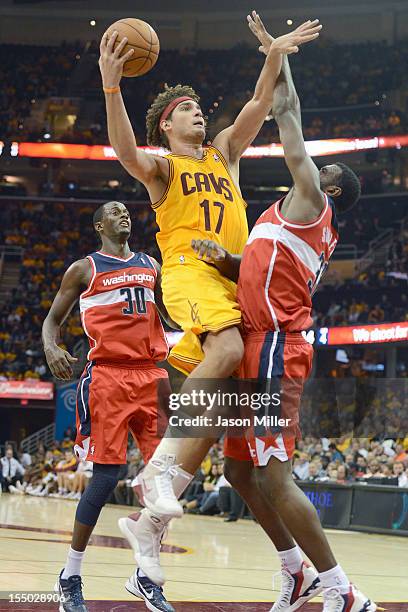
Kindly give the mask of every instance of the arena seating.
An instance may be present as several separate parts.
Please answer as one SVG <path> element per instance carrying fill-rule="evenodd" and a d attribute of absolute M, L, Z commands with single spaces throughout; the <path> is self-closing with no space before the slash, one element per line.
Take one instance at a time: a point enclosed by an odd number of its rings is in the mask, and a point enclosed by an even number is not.
<path fill-rule="evenodd" d="M 399 88 L 404 82 L 404 58 L 408 50 L 408 40 L 400 41 L 394 47 L 383 42 L 349 45 L 331 43 L 323 38 L 320 42 L 302 49 L 301 57 L 292 59 L 293 73 L 302 103 L 306 139 L 346 137 L 400 132 L 406 129 L 403 116 L 389 104 L 390 92 Z M 213 126 L 223 121 L 231 121 L 253 90 L 263 60 L 254 47 L 244 45 L 221 52 L 214 50 L 162 50 L 157 66 L 148 76 L 138 80 L 136 88 L 132 79 L 123 80 L 123 88 L 139 143 L 145 143 L 144 118 L 148 107 L 157 92 L 163 88 L 164 83 L 175 84 L 179 82 L 191 84 L 201 96 L 201 104 L 209 119 L 210 135 Z M 8 85 L 0 94 L 0 138 L 37 139 L 50 130 L 50 124 L 38 125 L 34 130 L 27 127 L 25 120 L 36 103 L 44 97 L 71 94 L 70 79 L 86 50 L 78 46 L 64 44 L 56 48 L 13 45 L 0 45 L 3 60 L 0 75 Z M 86 51 L 94 60 L 94 68 L 80 89 L 73 94 L 97 101 L 92 124 L 83 129 L 72 128 L 53 138 L 68 142 L 107 143 L 107 138 L 104 105 L 97 62 L 98 47 L 95 41 Z M 257 144 L 278 140 L 275 122 L 270 122 L 256 140 Z M 81 125 L 81 114 L 77 122 Z"/>

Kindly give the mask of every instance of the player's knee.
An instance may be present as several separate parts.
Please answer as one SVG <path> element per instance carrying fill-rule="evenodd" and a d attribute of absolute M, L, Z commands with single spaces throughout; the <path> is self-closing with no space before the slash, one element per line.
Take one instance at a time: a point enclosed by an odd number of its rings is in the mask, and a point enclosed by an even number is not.
<path fill-rule="evenodd" d="M 281 474 L 272 475 L 270 470 L 268 470 L 268 466 L 256 469 L 256 479 L 257 485 L 262 493 L 267 497 L 272 506 L 277 508 L 283 504 L 290 494 L 290 487 L 292 483 L 288 480 L 286 473 L 282 471 Z"/>
<path fill-rule="evenodd" d="M 234 342 L 223 348 L 223 352 L 222 359 L 224 364 L 228 364 L 228 366 L 232 371 L 236 370 L 239 366 L 242 360 L 244 352 L 244 346 L 242 340 Z"/>
<path fill-rule="evenodd" d="M 236 465 L 236 463 L 225 457 L 224 466 L 224 475 L 228 482 L 235 488 L 237 484 L 240 481 L 239 466 Z"/>
<path fill-rule="evenodd" d="M 250 462 L 243 461 L 239 461 L 226 457 L 224 461 L 224 473 L 225 477 L 232 486 L 237 490 L 241 489 L 251 482 L 251 475 L 252 465 L 249 467 L 247 464 Z"/>
<path fill-rule="evenodd" d="M 218 372 L 226 372 L 226 376 L 230 375 L 240 364 L 242 360 L 244 352 L 244 345 L 238 328 L 229 328 L 217 334 L 208 334 L 203 347 L 205 355 L 212 363 L 216 365 Z"/>
<path fill-rule="evenodd" d="M 103 507 L 109 499 L 117 484 L 118 480 L 120 465 L 112 465 L 94 464 L 93 476 L 78 505 L 76 513 L 76 520 L 86 525 L 92 526 L 96 524 L 100 513 Z"/>

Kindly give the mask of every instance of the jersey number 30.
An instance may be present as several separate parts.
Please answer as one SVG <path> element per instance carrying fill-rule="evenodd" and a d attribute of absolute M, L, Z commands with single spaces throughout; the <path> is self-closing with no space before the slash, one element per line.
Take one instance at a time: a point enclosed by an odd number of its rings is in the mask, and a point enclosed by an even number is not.
<path fill-rule="evenodd" d="M 128 306 L 122 309 L 123 314 L 128 315 L 132 315 L 136 312 L 138 314 L 146 314 L 147 310 L 146 305 L 145 295 L 145 291 L 143 287 L 133 287 L 134 297 L 133 297 L 131 288 L 123 288 L 120 290 L 120 294 L 126 296 L 125 300 Z"/>

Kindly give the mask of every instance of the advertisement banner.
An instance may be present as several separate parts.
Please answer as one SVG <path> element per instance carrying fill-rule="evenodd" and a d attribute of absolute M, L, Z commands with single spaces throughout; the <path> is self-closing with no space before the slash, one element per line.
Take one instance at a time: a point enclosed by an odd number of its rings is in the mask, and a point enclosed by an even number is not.
<path fill-rule="evenodd" d="M 0 399 L 6 399 L 11 398 L 29 400 L 39 400 L 48 401 L 53 399 L 54 395 L 54 384 L 49 382 L 31 381 L 14 381 L 0 381 Z"/>
<path fill-rule="evenodd" d="M 372 344 L 377 343 L 384 343 L 408 341 L 408 321 L 405 322 L 397 322 L 369 325 L 365 325 L 341 327 L 321 328 L 317 331 L 317 344 L 326 345 Z"/>
<path fill-rule="evenodd" d="M 57 440 L 62 440 L 64 432 L 69 426 L 73 428 L 75 426 L 76 404 L 76 391 L 78 382 L 76 381 L 61 386 L 57 389 L 56 400 L 55 427 L 55 435 Z"/>
<path fill-rule="evenodd" d="M 15 157 L 36 157 L 69 159 L 112 160 L 118 159 L 113 149 L 110 145 L 92 145 L 44 142 L 40 143 L 22 142 L 12 142 L 11 155 Z M 392 136 L 381 136 L 362 138 L 349 138 L 308 141 L 305 144 L 307 152 L 314 157 L 348 153 L 383 148 L 400 148 L 408 145 L 408 134 Z M 257 158 L 284 157 L 283 146 L 277 142 L 266 145 L 248 147 L 242 156 L 246 158 Z M 154 147 L 142 146 L 141 148 L 147 153 L 163 156 L 168 153 L 167 149 Z"/>
<path fill-rule="evenodd" d="M 381 486 L 375 487 L 363 486 L 355 486 L 352 511 L 350 521 L 350 525 L 355 528 L 363 527 L 371 529 L 375 531 L 376 529 L 389 530 L 397 534 L 403 532 L 408 533 L 408 489 L 404 488 L 388 487 Z"/>
<path fill-rule="evenodd" d="M 311 502 L 315 506 L 323 527 L 330 528 L 347 529 L 349 525 L 353 494 L 352 487 L 348 486 L 311 482 L 312 483 L 302 482 L 296 482 Z"/>

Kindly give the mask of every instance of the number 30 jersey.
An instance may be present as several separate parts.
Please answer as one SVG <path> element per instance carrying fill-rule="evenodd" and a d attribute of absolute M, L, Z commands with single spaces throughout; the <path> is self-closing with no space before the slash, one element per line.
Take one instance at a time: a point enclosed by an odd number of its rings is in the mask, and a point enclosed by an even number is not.
<path fill-rule="evenodd" d="M 271 331 L 298 332 L 309 329 L 313 322 L 311 317 L 312 297 L 317 285 L 328 266 L 328 261 L 334 250 L 338 240 L 338 228 L 333 201 L 325 195 L 325 206 L 320 215 L 312 223 L 295 223 L 284 218 L 280 210 L 283 199 L 275 203 L 261 215 L 251 232 L 242 257 L 238 287 L 238 300 L 242 314 L 245 333 Z"/>
<path fill-rule="evenodd" d="M 161 199 L 152 205 L 156 215 L 156 220 L 160 230 L 156 236 L 163 260 L 163 273 L 169 265 L 183 263 L 197 257 L 191 246 L 192 239 L 208 239 L 216 242 L 232 253 L 241 254 L 248 236 L 248 230 L 245 209 L 246 205 L 230 175 L 227 163 L 218 149 L 208 146 L 204 151 L 202 159 L 181 155 L 170 154 L 166 156 L 169 162 L 169 178 L 167 188 Z"/>
<path fill-rule="evenodd" d="M 80 309 L 82 325 L 89 340 L 90 348 L 87 359 L 108 362 L 162 361 L 167 358 L 168 347 L 166 338 L 155 303 L 154 292 L 157 276 L 157 272 L 150 257 L 143 253 L 132 253 L 127 260 L 100 252 L 95 252 L 87 257 L 92 267 L 92 277 L 87 288 L 80 296 Z"/>

